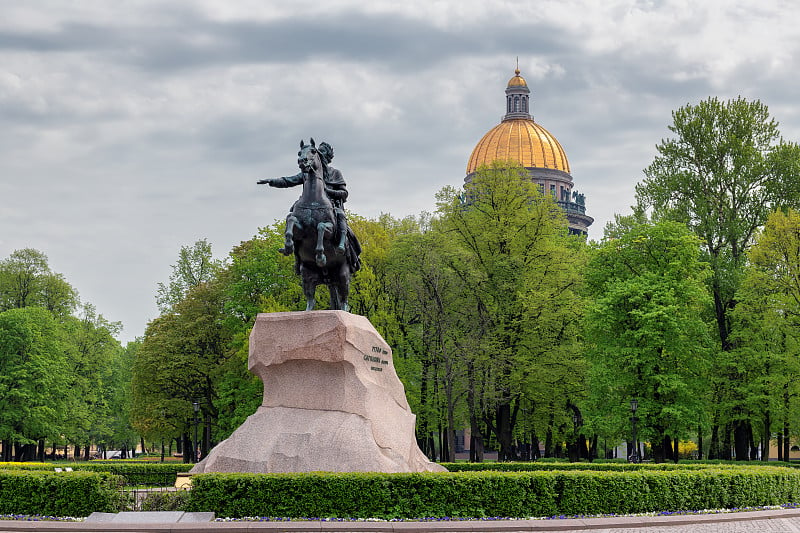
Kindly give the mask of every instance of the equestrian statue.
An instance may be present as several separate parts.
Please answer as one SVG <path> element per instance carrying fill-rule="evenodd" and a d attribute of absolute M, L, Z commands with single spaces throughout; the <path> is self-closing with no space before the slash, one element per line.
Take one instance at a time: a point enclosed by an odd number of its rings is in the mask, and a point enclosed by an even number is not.
<path fill-rule="evenodd" d="M 257 184 L 267 184 L 272 187 L 283 188 L 302 185 L 302 193 L 287 216 L 284 247 L 278 250 L 285 255 L 295 254 L 295 271 L 301 276 L 307 311 L 313 310 L 316 303 L 315 292 L 318 285 L 325 284 L 329 288 L 331 309 L 348 311 L 349 288 L 351 275 L 359 270 L 361 247 L 355 235 L 349 227 L 343 207 L 348 195 L 342 172 L 329 165 L 333 158 L 333 148 L 323 141 L 318 148 L 313 138 L 308 145 L 301 140 L 298 155 L 299 173 L 293 176 L 259 180 Z"/>

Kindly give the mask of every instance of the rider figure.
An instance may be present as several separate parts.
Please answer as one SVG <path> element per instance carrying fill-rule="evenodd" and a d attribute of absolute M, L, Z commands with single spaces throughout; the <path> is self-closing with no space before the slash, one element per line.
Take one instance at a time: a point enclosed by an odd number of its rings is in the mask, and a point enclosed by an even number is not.
<path fill-rule="evenodd" d="M 324 175 L 325 191 L 332 204 L 334 209 L 339 240 L 336 250 L 336 254 L 344 254 L 348 230 L 346 215 L 342 205 L 347 201 L 348 193 L 344 179 L 340 171 L 330 166 L 333 156 L 333 149 L 327 142 L 322 142 L 317 149 L 325 162 Z M 257 184 L 267 184 L 272 187 L 285 188 L 303 184 L 303 171 L 293 176 L 259 180 Z M 278 250 L 283 254 L 288 256 L 293 253 L 293 246 L 291 241 L 287 240 L 284 247 Z M 287 217 L 287 229 L 292 222 L 290 220 L 293 216 L 295 201 Z"/>
<path fill-rule="evenodd" d="M 339 243 L 336 249 L 336 254 L 343 254 L 345 250 L 345 243 L 347 238 L 348 228 L 344 205 L 348 197 L 348 193 L 344 179 L 340 171 L 330 165 L 334 155 L 334 151 L 331 145 L 323 141 L 319 147 L 320 155 L 324 158 L 326 163 L 324 180 L 325 184 L 325 190 L 333 205 L 335 213 L 337 229 L 339 237 Z"/>

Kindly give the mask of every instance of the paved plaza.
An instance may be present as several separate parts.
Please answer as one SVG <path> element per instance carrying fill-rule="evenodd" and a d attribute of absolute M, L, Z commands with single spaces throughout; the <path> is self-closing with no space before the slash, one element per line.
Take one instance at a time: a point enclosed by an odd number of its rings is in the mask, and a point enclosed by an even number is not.
<path fill-rule="evenodd" d="M 533 533 L 556 532 L 567 533 L 585 531 L 596 533 L 718 533 L 765 532 L 800 533 L 800 509 L 763 511 L 706 515 L 655 517 L 628 517 L 549 520 L 414 522 L 216 522 L 194 523 L 140 523 L 40 522 L 0 521 L 0 532 L 68 532 L 165 533 L 173 532 L 188 533 L 370 533 L 506 533 L 529 532 Z"/>

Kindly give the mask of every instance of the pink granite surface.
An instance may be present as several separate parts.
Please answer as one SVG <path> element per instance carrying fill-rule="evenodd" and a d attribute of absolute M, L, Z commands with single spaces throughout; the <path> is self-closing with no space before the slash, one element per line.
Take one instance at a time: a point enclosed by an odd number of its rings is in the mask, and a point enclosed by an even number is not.
<path fill-rule="evenodd" d="M 394 369 L 391 349 L 366 318 L 340 310 L 262 314 L 258 316 L 250 337 L 249 369 L 264 382 L 264 398 L 261 406 L 226 440 L 217 445 L 191 472 L 266 472 L 353 471 L 399 472 L 444 471 L 443 467 L 429 461 L 419 449 L 414 436 L 415 417 L 409 408 L 402 385 Z"/>

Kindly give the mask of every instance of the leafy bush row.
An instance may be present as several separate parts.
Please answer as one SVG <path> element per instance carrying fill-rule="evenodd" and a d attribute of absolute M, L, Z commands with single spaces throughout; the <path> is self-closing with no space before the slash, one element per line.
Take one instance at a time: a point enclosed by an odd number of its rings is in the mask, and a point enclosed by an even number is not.
<path fill-rule="evenodd" d="M 747 467 L 743 468 L 708 468 L 701 470 L 644 470 L 624 472 L 556 471 L 522 472 L 477 472 L 390 474 L 365 473 L 257 474 L 203 474 L 192 477 L 193 486 L 186 509 L 192 511 L 213 511 L 220 517 L 264 516 L 277 517 L 381 518 L 466 517 L 519 517 L 688 510 L 768 505 L 797 501 L 800 496 L 800 472 L 791 469 L 770 467 Z"/>
<path fill-rule="evenodd" d="M 619 472 L 624 471 L 695 470 L 713 468 L 735 468 L 749 465 L 689 463 L 685 464 L 665 463 L 590 462 L 537 462 L 506 462 L 484 463 L 443 463 L 441 464 L 451 472 L 483 471 L 520 472 L 549 471 L 557 470 L 562 471 L 608 471 Z M 771 464 L 769 466 L 781 466 Z"/>
<path fill-rule="evenodd" d="M 118 476 L 100 472 L 81 472 L 59 473 L 49 471 L 29 471 L 0 469 L 0 514 L 21 514 L 84 517 L 95 511 L 106 512 L 114 512 L 120 510 L 125 499 L 120 489 L 124 480 Z"/>
<path fill-rule="evenodd" d="M 193 465 L 178 463 L 144 463 L 104 462 L 94 461 L 92 462 L 57 464 L 39 463 L 0 463 L 0 472 L 6 469 L 33 471 L 52 471 L 56 468 L 63 468 L 67 466 L 76 471 L 105 472 L 123 477 L 127 485 L 147 485 L 170 486 L 174 485 L 177 473 L 188 472 Z"/>

